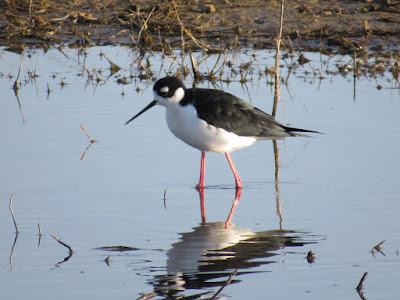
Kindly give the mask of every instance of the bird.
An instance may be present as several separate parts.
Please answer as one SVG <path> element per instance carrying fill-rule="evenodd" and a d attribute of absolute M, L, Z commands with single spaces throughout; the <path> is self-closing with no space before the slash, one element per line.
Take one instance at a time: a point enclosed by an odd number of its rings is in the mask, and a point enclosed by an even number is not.
<path fill-rule="evenodd" d="M 270 140 L 296 136 L 308 136 L 302 133 L 320 133 L 316 131 L 286 126 L 276 121 L 273 117 L 232 94 L 218 89 L 196 88 L 186 88 L 184 84 L 179 78 L 172 76 L 166 76 L 156 81 L 153 87 L 154 100 L 125 123 L 126 125 L 154 106 L 159 105 L 166 107 L 166 122 L 171 132 L 178 138 L 187 144 L 201 151 L 200 179 L 195 188 L 200 189 L 205 188 L 205 152 L 224 153 L 227 159 L 234 176 L 236 189 L 242 189 L 242 181 L 230 156 L 230 152 L 250 145 L 259 140 Z"/>

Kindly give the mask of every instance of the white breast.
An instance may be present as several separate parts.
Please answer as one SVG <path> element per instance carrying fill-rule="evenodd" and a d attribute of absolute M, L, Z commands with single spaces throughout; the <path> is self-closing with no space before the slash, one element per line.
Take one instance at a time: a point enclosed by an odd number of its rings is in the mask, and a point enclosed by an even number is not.
<path fill-rule="evenodd" d="M 249 146 L 257 140 L 252 137 L 243 137 L 214 126 L 209 124 L 198 117 L 195 107 L 191 105 L 181 106 L 177 103 L 166 106 L 166 118 L 168 126 L 171 131 L 175 136 L 191 146 L 202 151 L 219 152 L 219 153 L 230 152 L 234 150 Z"/>

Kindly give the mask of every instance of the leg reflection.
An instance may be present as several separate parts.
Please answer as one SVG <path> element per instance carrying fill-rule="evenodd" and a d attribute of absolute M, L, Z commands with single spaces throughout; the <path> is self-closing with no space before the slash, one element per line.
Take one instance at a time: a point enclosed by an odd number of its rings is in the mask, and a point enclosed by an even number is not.
<path fill-rule="evenodd" d="M 235 194 L 235 198 L 232 204 L 229 214 L 225 223 L 225 228 L 228 229 L 233 216 L 242 194 L 242 188 L 236 188 Z M 205 201 L 204 188 L 198 187 L 195 189 L 198 191 L 200 199 L 201 219 L 202 220 L 201 222 L 203 226 L 206 222 Z"/>
<path fill-rule="evenodd" d="M 230 225 L 231 220 L 233 216 L 237 206 L 240 200 L 242 192 L 242 189 L 240 188 L 236 188 L 235 197 L 235 198 L 232 205 L 230 212 L 227 219 L 225 223 L 225 228 L 228 229 Z"/>
<path fill-rule="evenodd" d="M 206 222 L 205 204 L 204 189 L 204 187 L 198 187 L 196 188 L 199 194 L 200 200 L 201 216 L 202 224 L 203 226 Z"/>

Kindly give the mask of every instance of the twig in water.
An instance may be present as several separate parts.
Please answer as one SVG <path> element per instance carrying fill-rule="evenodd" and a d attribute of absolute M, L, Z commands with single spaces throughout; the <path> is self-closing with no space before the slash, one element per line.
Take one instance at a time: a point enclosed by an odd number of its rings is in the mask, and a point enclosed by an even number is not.
<path fill-rule="evenodd" d="M 195 61 L 194 60 L 193 55 L 194 54 L 190 53 L 190 57 L 192 68 L 193 73 L 194 77 L 194 87 L 195 85 L 195 84 L 198 80 L 198 72 Z"/>
<path fill-rule="evenodd" d="M 166 203 L 166 196 L 167 188 L 165 188 L 164 191 L 163 199 L 164 203 L 164 208 L 166 209 L 167 208 Z"/>
<path fill-rule="evenodd" d="M 386 256 L 383 251 L 382 248 L 382 244 L 386 241 L 384 240 L 372 248 L 371 252 L 374 257 L 375 257 L 375 250 L 382 254 L 382 255 L 386 257 Z"/>
<path fill-rule="evenodd" d="M 23 110 L 19 97 L 18 93 L 19 87 L 19 80 L 20 74 L 24 61 L 24 53 L 23 53 L 17 77 L 13 85 L 13 89 L 18 102 L 18 104 L 21 114 L 23 122 L 24 123 L 25 123 L 25 119 Z"/>
<path fill-rule="evenodd" d="M 154 292 L 149 294 L 144 294 L 140 297 L 136 300 L 146 300 L 154 297 L 158 295 Z"/>
<path fill-rule="evenodd" d="M 13 196 L 13 194 L 11 194 L 9 206 L 10 208 L 10 210 L 14 224 L 16 230 L 15 234 L 15 238 L 12 246 L 9 259 L 10 265 L 11 270 L 13 270 L 13 257 L 14 247 L 15 247 L 19 232 L 18 229 L 17 224 L 15 220 L 12 206 Z"/>
<path fill-rule="evenodd" d="M 38 229 L 39 233 L 38 236 L 39 234 L 38 247 L 40 246 L 40 243 L 42 235 L 40 224 L 39 222 L 38 224 Z"/>
<path fill-rule="evenodd" d="M 102 51 L 100 55 L 105 57 L 109 63 L 110 65 L 110 76 L 111 76 L 116 73 L 122 68 L 120 67 L 116 64 L 111 61 Z"/>
<path fill-rule="evenodd" d="M 220 68 L 216 71 L 215 71 L 221 58 L 224 53 L 222 52 L 220 52 L 216 61 L 213 68 L 212 69 L 210 73 L 209 71 L 209 76 L 216 76 L 214 75 L 218 73 L 217 72 L 222 68 Z M 225 58 L 224 64 L 221 65 L 221 67 L 223 67 L 226 61 L 226 60 Z"/>
<path fill-rule="evenodd" d="M 59 238 L 52 234 L 50 235 L 59 243 L 65 247 L 69 249 L 69 255 L 66 257 L 61 261 L 55 264 L 55 266 L 52 270 L 56 268 L 60 267 L 60 264 L 65 262 L 69 260 L 72 256 L 73 255 L 73 251 L 71 247 L 65 243 L 60 240 Z"/>
<path fill-rule="evenodd" d="M 364 297 L 363 290 L 362 292 L 364 282 L 368 274 L 368 272 L 365 272 L 360 281 L 356 289 L 359 295 L 362 300 L 366 300 L 365 295 Z"/>
<path fill-rule="evenodd" d="M 57 237 L 55 235 L 51 234 L 52 237 L 59 243 L 65 247 L 68 248 L 70 253 L 73 253 L 73 249 L 68 245 L 62 241 Z"/>
<path fill-rule="evenodd" d="M 15 96 L 16 96 L 20 112 L 21 112 L 21 115 L 23 123 L 25 124 L 25 120 L 23 108 L 21 104 L 21 102 L 19 98 L 18 91 L 17 89 L 15 92 Z"/>
<path fill-rule="evenodd" d="M 283 19 L 284 7 L 284 0 L 281 0 L 281 7 L 280 22 L 280 26 L 279 33 L 277 39 L 276 53 L 275 64 L 275 87 L 274 104 L 272 113 L 272 117 L 275 118 L 276 114 L 277 106 L 279 99 L 279 94 L 280 96 L 279 89 L 279 70 L 280 50 L 280 45 L 282 38 Z"/>
<path fill-rule="evenodd" d="M 51 91 L 49 87 L 49 85 L 47 82 L 47 91 L 46 89 L 47 95 L 47 99 L 49 99 L 49 96 Z"/>
<path fill-rule="evenodd" d="M 359 283 L 357 287 L 357 291 L 361 290 L 363 287 L 363 285 L 368 274 L 368 272 L 365 272 Z"/>
<path fill-rule="evenodd" d="M 110 266 L 110 256 L 108 256 L 105 260 L 104 258 L 105 263 L 109 266 Z"/>
<path fill-rule="evenodd" d="M 12 246 L 9 258 L 10 268 L 11 272 L 12 271 L 14 267 L 13 262 L 13 256 L 14 250 L 18 236 L 18 232 L 16 232 L 15 238 Z"/>
<path fill-rule="evenodd" d="M 90 136 L 87 132 L 83 125 L 80 125 L 82 130 L 89 139 L 91 143 L 94 143 L 98 141 L 94 139 L 90 137 Z"/>
<path fill-rule="evenodd" d="M 279 181 L 280 161 L 280 157 L 279 150 L 277 142 L 274 138 L 273 143 L 274 154 L 275 170 L 275 188 L 276 202 L 277 214 L 279 217 L 279 226 L 282 231 L 283 225 L 283 219 L 281 203 L 280 194 Z"/>
<path fill-rule="evenodd" d="M 12 193 L 11 195 L 9 205 L 9 207 L 12 217 L 16 231 L 16 235 L 17 234 L 19 233 L 16 221 L 15 219 L 13 210 L 12 205 L 13 197 L 14 197 Z"/>
<path fill-rule="evenodd" d="M 81 157 L 81 160 L 83 160 L 90 147 L 94 144 L 93 143 L 89 143 L 88 147 L 86 148 Z"/>
<path fill-rule="evenodd" d="M 39 235 L 41 238 L 42 234 L 40 224 L 38 221 L 38 227 Z"/>
<path fill-rule="evenodd" d="M 315 263 L 315 253 L 311 250 L 310 250 L 307 255 L 307 260 L 309 264 Z"/>
<path fill-rule="evenodd" d="M 210 299 L 211 300 L 212 300 L 216 299 L 217 295 L 228 285 L 230 284 L 233 278 L 237 273 L 238 269 L 237 269 L 233 272 L 232 273 L 228 279 L 223 285 Z"/>
<path fill-rule="evenodd" d="M 17 77 L 13 85 L 13 89 L 16 94 L 18 93 L 18 89 L 19 89 L 18 85 L 19 83 L 19 79 L 21 71 L 24 61 L 24 51 L 22 54 L 21 62 L 19 68 Z"/>
<path fill-rule="evenodd" d="M 357 50 L 354 50 L 354 56 L 353 61 L 354 59 L 353 76 L 353 98 L 355 101 L 356 97 L 356 86 L 357 70 Z"/>

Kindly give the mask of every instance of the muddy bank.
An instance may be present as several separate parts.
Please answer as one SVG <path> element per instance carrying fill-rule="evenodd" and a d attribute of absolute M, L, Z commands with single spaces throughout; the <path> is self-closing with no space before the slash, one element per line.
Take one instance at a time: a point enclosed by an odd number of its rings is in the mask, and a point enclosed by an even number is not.
<path fill-rule="evenodd" d="M 101 1 L 19 0 L 11 1 L 3 0 L 0 9 L 0 44 L 17 46 L 30 44 L 39 45 L 63 44 L 76 45 L 103 44 L 123 44 L 136 45 L 145 50 L 150 49 L 157 50 L 168 45 L 189 48 L 232 48 L 241 45 L 258 48 L 269 48 L 274 47 L 279 25 L 280 1 L 251 0 L 241 1 L 228 0 L 206 1 L 127 1 L 117 0 Z M 298 47 L 305 50 L 317 50 L 327 52 L 350 52 L 361 49 L 381 52 L 399 50 L 400 26 L 400 1 L 323 1 L 307 0 L 305 1 L 286 1 L 283 32 L 285 48 Z"/>

